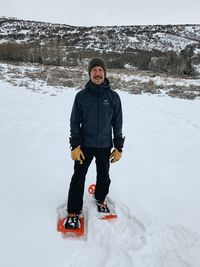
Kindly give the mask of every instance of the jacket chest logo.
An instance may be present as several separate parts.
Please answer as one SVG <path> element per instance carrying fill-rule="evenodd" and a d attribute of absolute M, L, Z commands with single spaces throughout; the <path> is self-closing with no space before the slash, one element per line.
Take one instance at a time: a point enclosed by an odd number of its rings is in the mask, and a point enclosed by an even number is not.
<path fill-rule="evenodd" d="M 104 99 L 103 101 L 103 105 L 109 105 L 110 104 L 108 99 Z"/>

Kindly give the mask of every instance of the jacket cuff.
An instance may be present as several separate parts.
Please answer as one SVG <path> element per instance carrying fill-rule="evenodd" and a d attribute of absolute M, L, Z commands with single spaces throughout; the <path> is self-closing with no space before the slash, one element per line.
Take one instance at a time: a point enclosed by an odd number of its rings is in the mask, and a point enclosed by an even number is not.
<path fill-rule="evenodd" d="M 124 145 L 125 137 L 120 136 L 118 137 L 117 137 L 113 139 L 114 147 L 117 148 L 118 151 L 121 152 L 122 152 L 122 149 Z"/>
<path fill-rule="evenodd" d="M 69 141 L 71 148 L 71 152 L 73 150 L 80 145 L 81 145 L 81 139 L 78 137 L 71 137 L 70 136 Z"/>

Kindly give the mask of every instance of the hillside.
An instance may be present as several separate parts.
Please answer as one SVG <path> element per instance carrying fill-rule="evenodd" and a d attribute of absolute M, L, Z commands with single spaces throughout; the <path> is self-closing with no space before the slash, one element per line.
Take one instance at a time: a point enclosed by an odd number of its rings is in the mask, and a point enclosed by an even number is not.
<path fill-rule="evenodd" d="M 148 69 L 182 75 L 182 74 L 191 75 L 195 75 L 195 68 L 200 62 L 200 25 L 164 25 L 130 26 L 108 26 L 80 27 L 61 24 L 57 24 L 23 20 L 12 18 L 0 17 L 0 59 L 5 60 L 35 62 L 46 64 L 75 66 L 87 63 L 89 58 L 95 55 L 103 55 L 107 60 L 109 67 L 122 68 L 127 65 L 141 69 Z"/>

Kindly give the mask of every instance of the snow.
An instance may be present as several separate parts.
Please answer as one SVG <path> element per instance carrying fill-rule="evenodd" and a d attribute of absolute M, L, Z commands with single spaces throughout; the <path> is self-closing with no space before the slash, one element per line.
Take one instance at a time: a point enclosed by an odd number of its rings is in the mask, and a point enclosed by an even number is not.
<path fill-rule="evenodd" d="M 152 77 L 145 75 L 141 75 L 125 75 L 121 76 L 121 80 L 127 82 L 129 82 L 133 80 L 142 82 L 147 83 L 145 82 L 153 81 L 156 85 L 160 86 L 161 85 L 165 86 L 169 85 L 182 86 L 186 86 L 188 87 L 193 85 L 194 86 L 200 86 L 200 80 L 199 78 L 195 79 L 188 79 L 176 77 L 164 77 L 158 76 Z M 198 70 L 198 67 L 197 68 Z"/>
<path fill-rule="evenodd" d="M 114 200 L 119 219 L 113 222 L 101 221 L 95 217 L 95 209 L 85 191 L 84 206 L 88 220 L 88 231 L 87 240 L 64 240 L 56 230 L 57 208 L 65 204 L 69 184 L 73 170 L 73 163 L 70 157 L 70 151 L 68 143 L 69 131 L 69 118 L 74 98 L 77 92 L 76 88 L 63 90 L 45 86 L 39 91 L 28 90 L 22 87 L 15 87 L 4 81 L 0 81 L 0 177 L 1 181 L 0 194 L 1 222 L 0 232 L 1 240 L 1 249 L 0 266 L 29 267 L 66 267 L 75 266 L 110 267 L 114 266 L 121 267 L 200 267 L 200 244 L 199 240 L 200 232 L 200 218 L 198 207 L 200 200 L 199 190 L 200 184 L 199 178 L 200 170 L 199 160 L 200 154 L 200 106 L 198 100 L 186 100 L 174 99 L 166 96 L 148 95 L 134 95 L 118 91 L 122 100 L 124 116 L 124 133 L 126 137 L 125 147 L 121 161 L 111 165 L 110 175 L 112 181 L 110 191 L 110 197 Z M 95 165 L 93 161 L 88 173 L 86 183 L 86 187 L 95 181 Z"/>
<path fill-rule="evenodd" d="M 181 37 L 170 34 L 158 32 L 158 33 L 153 34 L 153 37 L 156 38 L 157 36 L 161 47 L 163 46 L 163 50 L 166 51 L 174 50 L 175 51 L 178 53 L 180 53 L 182 49 L 184 49 L 187 45 L 191 45 L 196 43 L 196 41 L 188 40 L 188 38 Z M 167 43 L 169 45 L 166 45 Z M 155 48 L 155 43 L 154 46 Z M 170 39 L 170 43 L 169 41 Z M 164 43 L 165 45 L 163 45 Z"/>
<path fill-rule="evenodd" d="M 139 42 L 138 38 L 136 37 L 129 37 L 131 36 L 127 37 L 128 41 L 128 42 L 132 43 L 136 43 Z"/>

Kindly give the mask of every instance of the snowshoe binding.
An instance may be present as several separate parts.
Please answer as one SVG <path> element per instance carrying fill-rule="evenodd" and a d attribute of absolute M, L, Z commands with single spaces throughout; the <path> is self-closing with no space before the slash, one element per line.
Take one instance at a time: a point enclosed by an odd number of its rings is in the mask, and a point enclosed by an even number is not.
<path fill-rule="evenodd" d="M 106 202 L 100 203 L 96 202 L 98 212 L 107 214 L 110 213 L 110 208 L 109 210 L 108 206 Z"/>
<path fill-rule="evenodd" d="M 61 232 L 63 238 L 68 238 L 73 237 L 77 238 L 78 237 L 82 237 L 86 238 L 85 223 L 85 219 L 83 215 L 83 214 L 78 215 L 76 214 L 69 214 L 66 216 L 65 214 L 65 217 L 62 216 L 58 218 L 57 229 L 58 232 Z"/>
<path fill-rule="evenodd" d="M 77 214 L 68 214 L 68 215 L 65 221 L 64 222 L 64 227 L 67 229 L 75 229 L 80 228 L 79 215 Z"/>
<path fill-rule="evenodd" d="M 114 204 L 110 199 L 109 197 L 106 197 L 105 201 L 102 203 L 98 203 L 95 199 L 95 201 L 97 208 L 97 215 L 99 219 L 105 220 L 109 220 L 116 219 L 117 217 L 117 215 L 114 209 Z M 95 184 L 91 184 L 88 189 L 88 193 L 94 197 L 96 185 Z M 109 203 L 109 208 L 108 206 Z"/>

